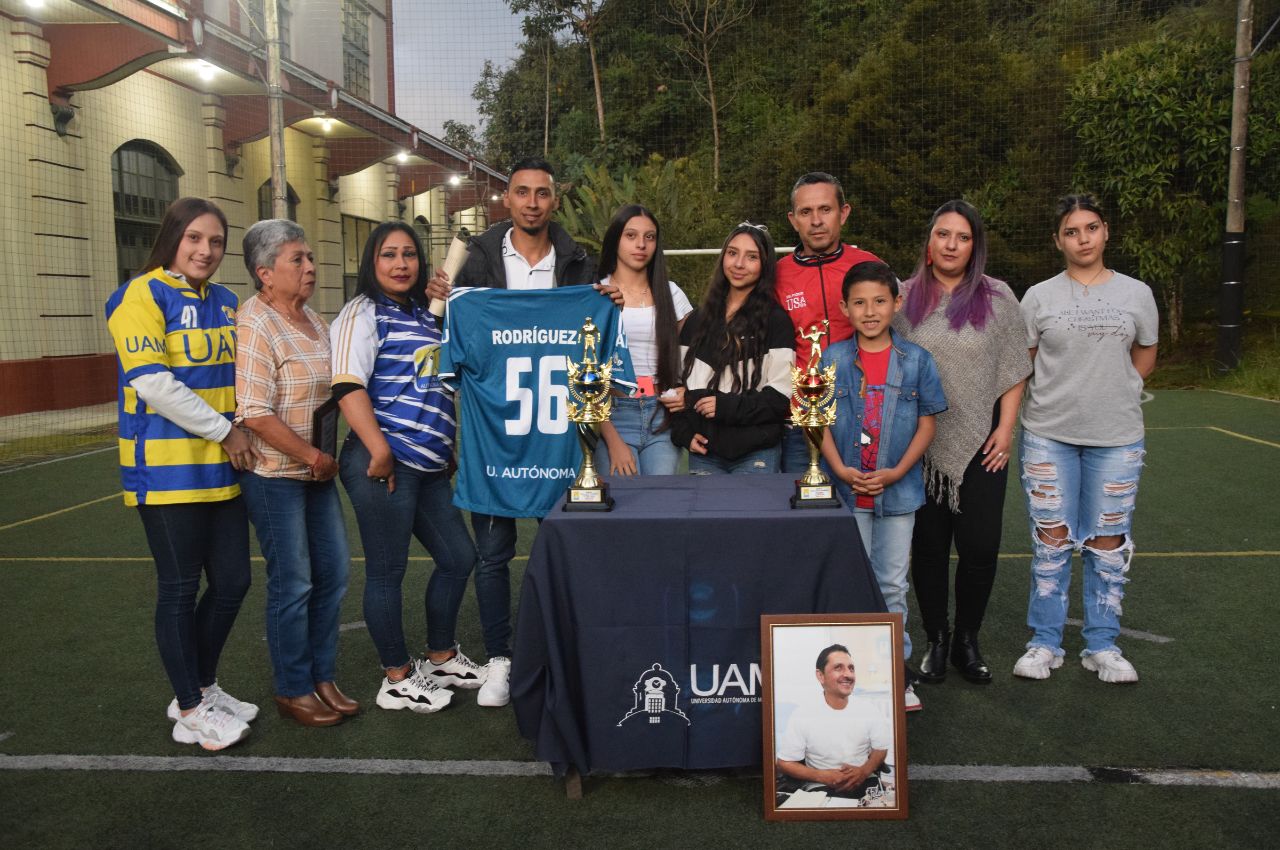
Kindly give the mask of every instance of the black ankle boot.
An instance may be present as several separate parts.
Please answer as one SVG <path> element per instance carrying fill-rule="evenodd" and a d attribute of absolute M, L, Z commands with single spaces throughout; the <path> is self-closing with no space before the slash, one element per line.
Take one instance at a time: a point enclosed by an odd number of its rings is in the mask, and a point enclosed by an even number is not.
<path fill-rule="evenodd" d="M 950 643 L 950 632 L 945 629 L 938 631 L 926 631 L 928 644 L 925 655 L 921 662 L 919 670 L 919 679 L 923 682 L 932 684 L 944 682 L 946 675 L 946 666 Z"/>
<path fill-rule="evenodd" d="M 991 671 L 982 657 L 978 644 L 976 630 L 957 628 L 951 646 L 950 661 L 967 681 L 980 684 L 989 684 L 992 680 Z"/>

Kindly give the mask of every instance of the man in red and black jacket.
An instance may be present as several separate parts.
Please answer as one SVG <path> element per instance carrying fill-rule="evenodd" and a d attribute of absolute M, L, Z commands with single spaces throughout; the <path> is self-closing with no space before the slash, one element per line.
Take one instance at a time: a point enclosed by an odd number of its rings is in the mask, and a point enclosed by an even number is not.
<path fill-rule="evenodd" d="M 843 279 L 847 270 L 857 263 L 880 260 L 874 254 L 840 242 L 840 232 L 852 209 L 845 199 L 842 186 L 834 176 L 824 172 L 810 172 L 800 177 L 793 186 L 788 217 L 801 242 L 795 253 L 778 260 L 775 293 L 778 301 L 787 312 L 795 329 L 796 365 L 803 367 L 808 363 L 812 343 L 803 336 L 816 323 L 829 322 L 828 335 L 821 340 L 822 348 L 853 335 L 853 328 L 839 308 Z M 808 449 L 801 429 L 788 426 L 783 445 L 782 472 L 801 473 L 808 466 Z"/>

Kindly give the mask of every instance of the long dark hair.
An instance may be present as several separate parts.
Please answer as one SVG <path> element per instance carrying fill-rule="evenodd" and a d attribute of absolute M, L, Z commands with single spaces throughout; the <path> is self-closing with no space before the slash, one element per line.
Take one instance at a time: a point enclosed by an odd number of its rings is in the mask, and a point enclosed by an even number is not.
<path fill-rule="evenodd" d="M 936 308 L 941 295 L 941 287 L 934 275 L 929 253 L 932 232 L 938 220 L 949 212 L 959 214 L 968 222 L 972 235 L 972 252 L 961 282 L 953 289 L 946 313 L 951 328 L 958 331 L 967 323 L 982 331 L 988 318 L 993 314 L 992 299 L 994 290 L 985 274 L 987 255 L 987 243 L 985 229 L 981 216 L 972 205 L 962 200 L 951 200 L 939 207 L 929 221 L 917 265 L 911 277 L 904 283 L 907 290 L 904 306 L 906 318 L 914 328 Z"/>
<path fill-rule="evenodd" d="M 167 208 L 154 244 L 140 271 L 147 272 L 159 267 L 167 270 L 176 258 L 178 248 L 187 228 L 195 219 L 207 214 L 213 214 L 219 221 L 223 230 L 224 248 L 229 228 L 226 216 L 216 204 L 203 198 L 191 197 L 184 197 L 176 200 Z"/>
<path fill-rule="evenodd" d="M 372 297 L 382 291 L 376 279 L 376 257 L 387 237 L 396 230 L 409 236 L 418 255 L 419 266 L 417 279 L 408 292 L 409 299 L 419 304 L 426 303 L 426 287 L 428 280 L 427 261 L 417 234 L 412 226 L 400 220 L 389 220 L 380 224 L 372 230 L 365 244 L 356 279 L 356 294 Z"/>
<path fill-rule="evenodd" d="M 721 372 L 728 366 L 732 374 L 732 385 L 727 391 L 735 393 L 757 388 L 760 383 L 763 359 L 768 350 L 768 323 L 774 304 L 776 257 L 773 242 L 765 228 L 744 221 L 734 228 L 724 241 L 702 305 L 694 317 L 696 324 L 682 368 L 681 382 L 687 381 L 700 352 L 705 347 L 703 357 L 714 373 L 708 389 L 718 390 Z M 730 242 L 743 232 L 751 236 L 761 257 L 761 274 L 746 301 L 727 323 L 725 316 L 730 285 L 724 270 L 725 255 Z"/>
<path fill-rule="evenodd" d="M 611 221 L 604 235 L 598 267 L 597 281 L 616 272 L 620 240 L 627 223 L 634 217 L 640 216 L 652 221 L 655 231 L 654 254 L 645 270 L 655 311 L 656 348 L 658 356 L 656 383 L 663 390 L 676 386 L 679 381 L 679 344 L 675 309 L 671 293 L 659 222 L 651 211 L 639 204 L 630 204 L 620 208 Z"/>

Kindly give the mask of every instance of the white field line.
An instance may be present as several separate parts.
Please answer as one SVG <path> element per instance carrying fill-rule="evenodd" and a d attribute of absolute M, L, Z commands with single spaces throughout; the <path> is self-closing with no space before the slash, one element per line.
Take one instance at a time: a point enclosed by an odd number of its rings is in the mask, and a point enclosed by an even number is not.
<path fill-rule="evenodd" d="M 466 760 L 360 759 L 214 756 L 113 756 L 64 754 L 61 755 L 0 756 L 0 770 L 18 771 L 220 772 L 358 775 L 476 776 L 483 777 L 541 777 L 553 775 L 550 766 L 541 762 L 498 760 Z M 1217 787 L 1272 790 L 1280 789 L 1280 772 L 1214 770 L 1170 770 L 1126 768 L 1090 768 L 1081 766 L 912 765 L 909 771 L 911 781 L 1053 783 L 1123 782 L 1141 784 Z M 612 778 L 647 778 L 654 774 L 650 771 L 606 775 Z"/>
<path fill-rule="evenodd" d="M 1149 632 L 1121 627 L 1120 632 L 1124 636 L 1160 644 L 1173 642 L 1174 638 L 1159 635 Z M 1084 623 L 1083 620 L 1076 618 L 1068 618 L 1064 621 L 1069 625 L 1083 627 Z"/>
<path fill-rule="evenodd" d="M 14 467 L 0 471 L 0 475 L 10 474 L 11 473 L 69 460 L 90 456 L 111 451 L 118 451 L 118 445 L 111 445 L 99 449 L 37 462 L 20 466 Z"/>
<path fill-rule="evenodd" d="M 1210 389 L 1206 391 L 1228 396 L 1245 399 L 1265 402 L 1275 404 L 1280 403 L 1280 400 L 1254 396 L 1246 394 L 1220 390 L 1216 389 Z"/>

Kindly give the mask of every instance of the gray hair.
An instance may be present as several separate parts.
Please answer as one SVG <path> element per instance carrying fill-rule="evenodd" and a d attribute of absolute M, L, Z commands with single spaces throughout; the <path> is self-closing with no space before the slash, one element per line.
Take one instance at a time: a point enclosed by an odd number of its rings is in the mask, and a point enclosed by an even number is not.
<path fill-rule="evenodd" d="M 256 272 L 257 267 L 274 268 L 278 255 L 285 244 L 306 240 L 305 230 L 295 222 L 285 219 L 268 219 L 257 222 L 248 229 L 243 238 L 243 260 L 256 289 L 261 290 L 263 285 Z"/>

